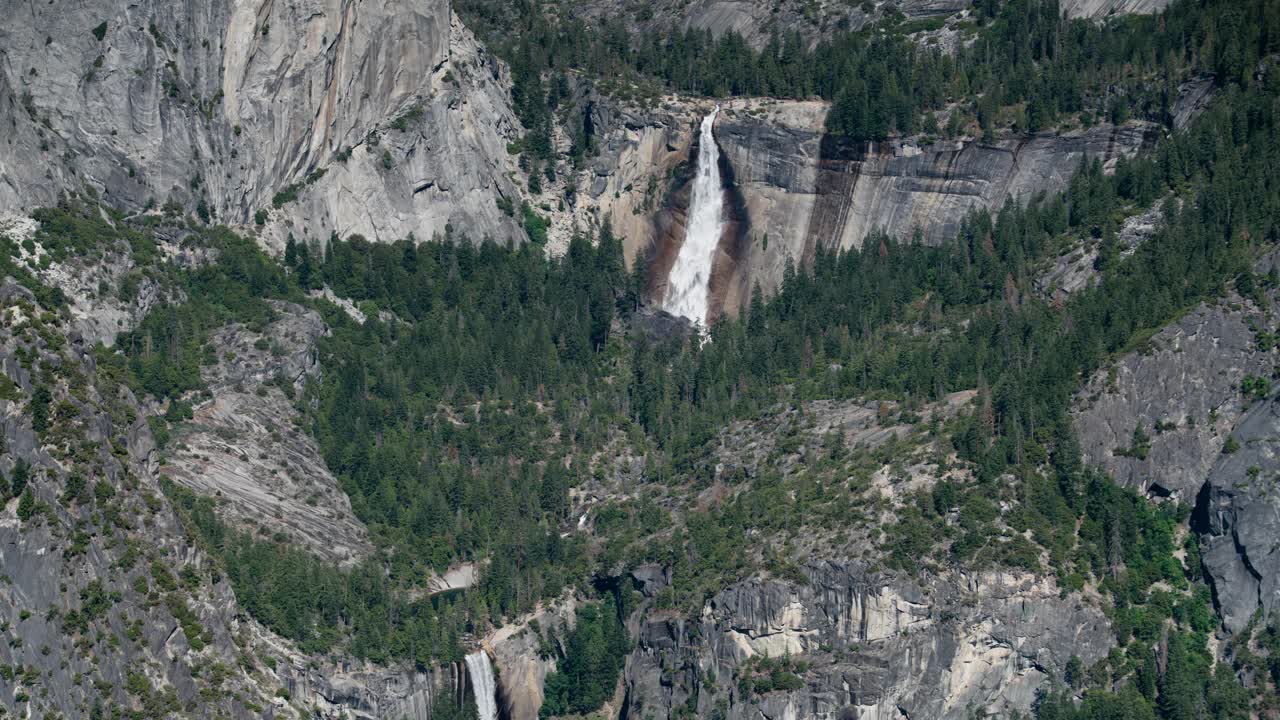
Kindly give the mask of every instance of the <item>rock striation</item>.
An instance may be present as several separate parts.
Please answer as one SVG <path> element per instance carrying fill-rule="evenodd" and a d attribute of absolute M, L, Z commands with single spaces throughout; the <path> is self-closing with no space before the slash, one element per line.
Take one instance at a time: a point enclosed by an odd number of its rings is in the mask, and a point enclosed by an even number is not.
<path fill-rule="evenodd" d="M 1086 156 L 1111 162 L 1142 147 L 1157 129 L 1145 123 L 1012 138 L 988 145 L 970 141 L 940 142 L 923 146 L 904 140 L 853 146 L 824 134 L 827 102 L 737 99 L 725 102 L 715 128 L 726 183 L 728 228 L 713 271 L 713 313 L 738 311 L 757 282 L 768 292 L 778 287 L 787 266 L 811 262 L 818 248 L 858 248 L 867 234 L 879 229 L 905 240 L 915 237 L 934 244 L 953 238 L 965 216 L 975 209 L 994 209 L 1011 199 L 1020 200 L 1062 187 Z M 601 226 L 607 219 L 625 240 L 627 255 L 651 268 L 650 289 L 658 295 L 683 238 L 698 123 L 712 106 L 669 97 L 655 110 L 620 107 L 600 97 L 591 106 L 592 127 L 601 149 L 590 168 L 577 179 L 580 198 L 572 209 L 552 216 L 561 228 Z"/>
<path fill-rule="evenodd" d="M 56 6 L 32 5 L 12 14 L 0 30 L 0 122 L 7 130 L 0 148 L 0 212 L 54 204 L 65 190 L 93 189 L 112 205 L 133 211 L 168 201 L 228 224 L 248 226 L 262 210 L 266 243 L 282 245 L 287 234 L 322 239 L 335 232 L 392 241 L 412 233 L 425 240 L 453 226 L 475 237 L 518 237 L 517 223 L 498 207 L 497 199 L 515 197 L 505 145 L 517 136 L 517 123 L 509 107 L 505 71 L 454 17 L 446 0 L 415 4 L 329 0 L 295 4 L 226 0 L 207 3 L 145 1 L 128 6 L 92 1 L 71 14 Z"/>
<path fill-rule="evenodd" d="M 1070 17 L 1096 19 L 1102 19 L 1112 15 L 1133 14 L 1152 14 L 1160 12 L 1169 5 L 1170 0 L 1063 0 L 1060 7 L 1063 13 Z"/>
<path fill-rule="evenodd" d="M 274 303 L 278 318 L 260 333 L 238 325 L 221 328 L 210 339 L 219 354 L 215 362 L 202 371 L 210 397 L 194 406 L 194 418 L 176 431 L 158 466 L 162 474 L 199 494 L 218 498 L 218 513 L 242 527 L 261 528 L 287 535 L 293 542 L 340 566 L 352 565 L 372 552 L 365 527 L 352 513 L 350 501 L 326 465 L 314 439 L 297 425 L 298 415 L 286 393 L 301 392 L 305 383 L 319 375 L 316 341 L 328 330 L 316 312 L 288 303 Z"/>
<path fill-rule="evenodd" d="M 1041 683 L 1077 655 L 1088 665 L 1106 655 L 1114 640 L 1102 612 L 1072 595 L 1062 599 L 1056 586 L 1029 576 L 1002 574 L 910 579 L 881 574 L 855 564 L 832 560 L 811 562 L 803 568 L 804 583 L 755 578 L 731 586 L 713 597 L 694 620 L 654 611 L 640 620 L 638 642 L 625 667 L 627 717 L 671 717 L 684 707 L 701 717 L 750 718 L 966 718 L 979 709 L 1001 716 L 1029 708 Z M 796 690 L 747 690 L 741 679 L 750 676 L 752 658 L 803 659 Z M 645 593 L 658 591 L 661 580 L 648 577 Z"/>
<path fill-rule="evenodd" d="M 977 209 L 996 209 L 1009 200 L 1024 201 L 1037 193 L 1060 189 L 1086 156 L 1109 162 L 1137 151 L 1155 130 L 1144 123 L 1011 138 L 989 145 L 971 141 L 940 142 L 923 146 L 904 140 L 870 144 L 850 144 L 822 133 L 826 105 L 819 103 L 782 103 L 761 110 L 728 112 L 717 135 L 734 171 L 736 189 L 743 198 L 747 214 L 745 251 L 735 267 L 725 269 L 734 279 L 726 284 L 725 307 L 736 310 L 756 282 L 767 290 L 777 286 L 788 262 L 798 266 L 812 261 L 817 249 L 857 248 L 872 231 L 883 231 L 895 237 L 939 244 L 955 236 L 966 215 Z"/>
<path fill-rule="evenodd" d="M 218 576 L 208 556 L 191 544 L 147 463 L 155 442 L 135 397 L 98 369 L 95 353 L 80 339 L 57 335 L 66 328 L 34 333 L 32 321 L 41 311 L 28 291 L 7 280 L 0 282 L 0 379 L 9 389 L 0 404 L 0 469 L 7 487 L 25 475 L 24 499 L 8 499 L 0 507 L 0 555 L 6 580 L 0 584 L 0 616 L 11 634 L 0 650 L 0 664 L 18 670 L 0 678 L 0 705 L 33 716 L 87 717 L 93 707 L 186 709 L 192 716 L 248 716 L 250 705 L 271 705 L 276 686 L 258 675 L 259 657 L 241 651 L 236 599 L 226 579 Z M 34 428 L 28 405 L 40 386 L 48 390 L 59 417 L 56 427 Z M 216 680 L 199 671 L 220 664 Z M 56 378 L 69 378 L 77 387 L 67 387 Z"/>

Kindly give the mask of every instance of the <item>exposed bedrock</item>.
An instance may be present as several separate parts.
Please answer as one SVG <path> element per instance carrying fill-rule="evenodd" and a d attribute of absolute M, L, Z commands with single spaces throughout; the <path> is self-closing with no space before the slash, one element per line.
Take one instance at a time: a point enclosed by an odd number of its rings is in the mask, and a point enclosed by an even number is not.
<path fill-rule="evenodd" d="M 574 624 L 577 601 L 571 596 L 491 633 L 482 644 L 490 653 L 498 671 L 497 688 L 500 716 L 506 720 L 537 720 L 543 700 L 546 676 L 556 668 L 555 658 L 543 656 L 543 650 L 565 636 Z"/>
<path fill-rule="evenodd" d="M 867 234 L 878 229 L 907 240 L 918 232 L 925 242 L 939 244 L 954 236 L 967 213 L 1062 189 L 1086 156 L 1108 162 L 1136 152 L 1160 130 L 1143 122 L 1013 138 L 988 145 L 970 141 L 940 142 L 923 147 L 908 141 L 851 144 L 823 134 L 828 104 L 823 102 L 740 99 L 726 102 L 715 129 L 727 192 L 728 223 L 714 270 L 713 307 L 733 315 L 749 297 L 751 287 L 758 282 L 767 293 L 777 287 L 789 262 L 798 266 L 811 261 L 818 248 L 858 248 Z M 661 297 L 668 272 L 684 236 L 691 158 L 696 158 L 696 127 L 709 105 L 669 98 L 659 111 L 623 110 L 601 101 L 592 109 L 602 150 L 579 186 L 583 195 L 574 210 L 559 218 L 564 225 L 593 226 L 609 219 L 626 240 L 627 256 L 648 263 L 651 295 Z"/>
<path fill-rule="evenodd" d="M 1260 610 L 1266 614 L 1280 609 L 1280 557 L 1275 540 L 1280 533 L 1280 496 L 1274 491 L 1280 472 L 1280 403 L 1266 391 L 1263 398 L 1244 391 L 1248 377 L 1271 378 L 1276 364 L 1276 350 L 1260 347 L 1258 332 L 1275 333 L 1275 317 L 1248 300 L 1234 296 L 1200 306 L 1091 378 L 1076 396 L 1073 419 L 1086 461 L 1100 466 L 1121 483 L 1154 496 L 1167 496 L 1195 507 L 1191 527 L 1201 537 L 1201 557 L 1227 632 L 1242 631 Z"/>
<path fill-rule="evenodd" d="M 1226 629 L 1236 632 L 1246 627 L 1260 611 L 1263 619 L 1280 609 L 1280 552 L 1276 541 L 1280 536 L 1280 493 L 1276 492 L 1280 471 L 1280 403 L 1275 399 L 1257 404 L 1244 418 L 1231 436 L 1240 449 L 1219 456 L 1201 493 L 1194 518 L 1203 534 L 1201 552 Z"/>
<path fill-rule="evenodd" d="M 16 6 L 0 29 L 0 125 L 7 130 L 0 144 L 0 211 L 54 204 L 64 191 L 91 188 L 112 204 L 132 211 L 171 200 L 230 224 L 250 225 L 257 210 L 271 210 L 263 231 L 268 244 L 281 244 L 286 233 L 326 239 L 332 231 L 392 241 L 412 232 L 426 240 L 450 224 L 474 236 L 517 236 L 516 222 L 498 209 L 497 198 L 515 196 L 505 144 L 518 135 L 503 69 L 454 18 L 446 0 L 409 4 L 383 1 L 315 0 L 299 3 L 260 3 L 249 0 L 119 3 L 91 0 L 70 13 L 55 5 Z M 293 184 L 292 194 L 272 210 L 275 195 Z"/>
<path fill-rule="evenodd" d="M 1074 654 L 1088 665 L 1104 656 L 1114 642 L 1102 612 L 1071 595 L 1062 600 L 1055 585 L 1029 576 L 996 573 L 915 580 L 881 575 L 851 563 L 818 561 L 804 568 L 807 583 L 752 579 L 727 588 L 707 603 L 700 618 L 693 620 L 655 610 L 640 620 L 637 646 L 628 660 L 625 674 L 628 717 L 669 717 L 680 707 L 693 708 L 700 718 L 720 712 L 726 718 L 966 718 L 979 708 L 1006 715 L 1011 709 L 1027 710 L 1048 673 L 1060 671 Z M 798 690 L 745 691 L 739 679 L 751 674 L 749 660 L 764 656 L 777 659 L 789 656 L 805 662 Z M 645 594 L 656 592 L 662 584 L 661 574 L 645 578 Z"/>
<path fill-rule="evenodd" d="M 1170 0 L 1062 0 L 1060 7 L 1063 13 L 1071 17 L 1081 17 L 1095 19 L 1101 19 L 1112 15 L 1129 14 L 1153 14 L 1161 11 L 1170 4 Z"/>
<path fill-rule="evenodd" d="M 1109 162 L 1137 151 L 1157 129 L 1140 122 L 1118 127 L 1105 125 L 1059 134 L 1045 133 L 999 141 L 993 145 L 961 141 L 920 146 L 908 141 L 851 144 L 822 133 L 827 105 L 817 102 L 768 104 L 751 112 L 732 107 L 717 126 L 717 135 L 744 203 L 749 235 L 732 270 L 735 280 L 724 284 L 726 288 L 745 289 L 758 282 L 767 291 L 779 284 L 786 265 L 811 262 L 817 248 L 859 248 L 866 235 L 878 229 L 907 240 L 918 233 L 925 243 L 939 244 L 955 236 L 964 217 L 975 208 L 996 209 L 1009 200 L 1025 200 L 1039 192 L 1061 189 L 1086 156 Z M 725 308 L 736 309 L 743 297 L 725 294 Z"/>
<path fill-rule="evenodd" d="M 673 223 L 679 226 L 678 234 L 683 237 L 684 212 L 687 208 L 687 192 L 682 201 L 676 196 L 690 168 L 684 167 L 694 146 L 699 120 L 712 106 L 669 97 L 656 110 L 623 105 L 584 86 L 576 99 L 584 132 L 595 150 L 583 169 L 574 174 L 571 198 L 561 207 L 551 206 L 552 224 L 547 245 L 553 254 L 565 251 L 570 236 L 575 229 L 598 229 L 607 221 L 622 240 L 628 261 L 638 257 L 651 260 L 655 239 Z"/>
<path fill-rule="evenodd" d="M 1169 495 L 1191 505 L 1249 402 L 1240 389 L 1246 375 L 1269 376 L 1276 360 L 1275 351 L 1259 349 L 1254 329 L 1274 326 L 1253 303 L 1236 298 L 1231 301 L 1199 306 L 1152 337 L 1140 350 L 1123 356 L 1088 380 L 1077 394 L 1072 416 L 1085 460 L 1106 470 L 1118 483 L 1155 495 Z M 1148 439 L 1135 449 L 1135 429 Z"/>
<path fill-rule="evenodd" d="M 316 312 L 288 303 L 274 303 L 278 318 L 260 334 L 237 324 L 218 329 L 210 340 L 220 356 L 202 372 L 210 398 L 195 405 L 193 421 L 179 426 L 158 470 L 174 481 L 202 495 L 219 497 L 219 514 L 245 529 L 263 527 L 289 536 L 295 543 L 340 566 L 352 565 L 372 552 L 365 526 L 354 516 L 349 499 L 326 465 L 316 441 L 295 423 L 299 415 L 285 392 L 301 392 L 307 380 L 319 376 L 316 342 L 328 330 Z"/>

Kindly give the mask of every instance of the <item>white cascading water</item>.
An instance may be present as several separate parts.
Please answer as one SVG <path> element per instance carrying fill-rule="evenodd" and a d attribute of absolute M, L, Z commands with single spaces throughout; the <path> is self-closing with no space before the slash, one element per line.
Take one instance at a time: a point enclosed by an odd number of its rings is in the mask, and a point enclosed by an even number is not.
<path fill-rule="evenodd" d="M 496 685 L 492 667 L 488 654 L 482 650 L 466 656 L 465 660 L 473 688 L 473 693 L 477 707 L 479 720 L 497 720 Z"/>
<path fill-rule="evenodd" d="M 723 196 L 719 166 L 719 153 L 713 132 L 714 123 L 720 109 L 718 105 L 701 123 L 698 160 L 685 239 L 670 273 L 663 308 L 674 315 L 686 317 L 700 327 L 706 325 L 709 299 L 709 284 L 714 256 L 723 230 Z"/>

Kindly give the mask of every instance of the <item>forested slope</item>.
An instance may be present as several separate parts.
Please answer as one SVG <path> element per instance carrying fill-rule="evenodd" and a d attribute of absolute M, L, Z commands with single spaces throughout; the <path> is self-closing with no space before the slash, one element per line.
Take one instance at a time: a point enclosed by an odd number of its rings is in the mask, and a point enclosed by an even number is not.
<path fill-rule="evenodd" d="M 411 711 L 440 718 L 472 712 L 465 692 L 445 679 L 466 652 L 514 635 L 545 677 L 531 690 L 499 675 L 512 717 L 609 711 L 669 717 L 1034 715 L 1040 718 L 1242 718 L 1275 714 L 1280 630 L 1266 613 L 1222 627 L 1223 572 L 1201 563 L 1201 533 L 1219 548 L 1225 529 L 1193 519 L 1189 503 L 1145 497 L 1084 462 L 1072 413 L 1079 388 L 1192 309 L 1244 302 L 1257 309 L 1258 362 L 1274 367 L 1276 273 L 1264 262 L 1280 239 L 1280 33 L 1273 3 L 1177 2 L 1165 17 L 1094 27 L 1043 17 L 1045 5 L 1013 1 L 984 21 L 985 53 L 971 47 L 947 82 L 973 82 L 1001 109 L 1063 96 L 1039 83 L 1081 73 L 1080 106 L 1097 110 L 1098 93 L 1171 125 L 1159 98 L 1182 78 L 1215 71 L 1215 99 L 1197 119 L 1131 160 L 1085 162 L 1063 192 L 969 216 L 956 237 L 934 247 L 873 233 L 857 249 L 822 250 L 701 340 L 671 324 L 660 334 L 643 302 L 645 267 L 628 270 L 615 232 L 576 233 L 561 258 L 531 244 L 499 245 L 452 226 L 439 242 L 289 239 L 280 258 L 176 208 L 129 217 L 77 192 L 1 240 L 5 295 L 3 528 L 34 557 L 52 547 L 69 563 L 89 550 L 110 584 L 95 590 L 84 572 L 36 612 L 105 659 L 73 667 L 75 692 L 32 692 L 50 653 L 23 645 L 21 597 L 57 585 L 59 569 L 13 576 L 1 662 L 5 704 L 69 716 L 92 715 L 95 697 L 146 718 L 197 712 L 297 714 L 371 707 L 356 691 L 314 691 L 285 667 L 397 666 L 428 689 Z M 342 561 L 308 550 L 306 528 L 271 528 L 270 510 L 246 516 L 238 499 L 192 491 L 207 455 L 195 441 L 235 440 L 209 420 L 213 406 L 233 400 L 269 421 L 296 425 L 271 441 L 318 454 L 330 474 L 307 472 L 317 493 L 337 483 L 360 524 Z M 1036 285 L 1044 269 L 1084 241 L 1097 246 L 1093 281 L 1066 296 L 1045 296 Z M 68 283 L 77 258 L 127 256 L 131 290 Z M 87 349 L 76 319 L 103 302 L 128 306 L 112 345 Z M 843 67 L 863 79 L 881 54 L 909 52 L 851 35 Z M 145 653 L 129 635 L 133 609 L 163 603 L 166 634 L 143 625 Z M 1217 466 L 1221 478 L 1272 476 L 1263 450 Z M 536 156 L 546 65 L 524 67 L 541 98 L 522 108 Z M 1151 235 L 1130 249 L 1118 241 L 1125 219 L 1149 211 L 1159 219 Z M 908 132 L 932 101 L 914 99 L 876 132 Z M 317 323 L 301 353 L 269 333 L 302 321 Z M 479 573 L 471 587 L 438 593 L 434 578 L 464 566 Z M 175 657 L 174 666 L 131 676 L 125 667 L 137 658 Z M 526 619 L 555 605 L 576 618 L 550 628 Z M 275 445 L 259 437 L 241 462 L 264 467 Z M 625 63 L 585 68 L 657 74 L 631 53 Z M 1224 509 L 1247 497 L 1224 481 L 1212 488 Z M 1245 391 L 1268 403 L 1273 392 L 1251 374 Z M 1123 453 L 1145 456 L 1149 442 L 1137 431 Z M 162 546 L 131 550 L 152 526 Z M 861 90 L 831 88 L 837 110 Z M 748 67 L 762 56 L 745 49 L 732 66 Z M 1067 103 L 1046 114 L 1055 121 L 1077 110 Z M 1240 437 L 1266 434 L 1256 418 Z"/>

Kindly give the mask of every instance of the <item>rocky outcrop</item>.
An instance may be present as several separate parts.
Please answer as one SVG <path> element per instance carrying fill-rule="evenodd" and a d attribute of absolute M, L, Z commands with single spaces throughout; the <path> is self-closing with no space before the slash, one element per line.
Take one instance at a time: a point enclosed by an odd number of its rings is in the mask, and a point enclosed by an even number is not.
<path fill-rule="evenodd" d="M 1159 12 L 1169 5 L 1170 0 L 1063 0 L 1060 6 L 1061 11 L 1069 17 L 1080 18 L 1101 19 L 1112 15 L 1129 14 L 1151 14 Z"/>
<path fill-rule="evenodd" d="M 870 23 L 890 16 L 916 19 L 954 14 L 971 6 L 971 0 L 875 0 L 853 3 L 842 0 L 779 0 L 775 2 L 756 0 L 698 0 L 691 2 L 676 0 L 658 0 L 639 10 L 615 0 L 587 0 L 574 6 L 575 12 L 584 12 L 590 16 L 620 20 L 634 32 L 641 34 L 670 29 L 706 31 L 717 37 L 729 32 L 737 33 L 756 49 L 763 48 L 776 33 L 783 36 L 794 33 L 810 44 L 847 30 L 860 29 Z"/>
<path fill-rule="evenodd" d="M 371 551 L 366 529 L 353 514 L 348 498 L 324 462 L 315 440 L 296 424 L 298 415 L 286 393 L 299 392 L 319 371 L 315 341 L 328 330 L 316 312 L 286 303 L 275 303 L 277 319 L 259 333 L 235 324 L 214 332 L 210 342 L 217 350 L 217 361 L 203 370 L 210 398 L 196 404 L 192 421 L 178 427 L 158 469 L 170 479 L 203 495 L 217 497 L 219 514 L 243 527 L 260 527 L 289 536 L 291 540 L 340 566 L 352 565 Z"/>
<path fill-rule="evenodd" d="M 0 284 L 0 381 L 6 389 L 0 403 L 0 467 L 7 500 L 0 506 L 0 554 L 5 580 L 0 585 L 0 617 L 8 630 L 8 641 L 0 647 L 0 665 L 18 669 L 0 678 L 0 705 L 27 716 L 87 717 L 93 707 L 140 711 L 143 706 L 198 716 L 249 717 L 252 707 L 271 706 L 277 686 L 258 674 L 259 658 L 241 650 L 234 593 L 207 556 L 191 543 L 146 461 L 155 444 L 140 407 L 130 392 L 99 370 L 94 352 L 47 313 L 38 333 L 33 321 L 42 315 L 31 293 L 7 280 Z M 34 428 L 30 409 L 39 387 L 48 390 L 56 421 L 45 428 Z M 19 489 L 23 498 L 7 499 L 12 489 Z M 25 476 L 25 488 L 13 487 Z"/>
<path fill-rule="evenodd" d="M 655 611 L 639 622 L 637 648 L 626 661 L 627 717 L 669 717 L 685 707 L 699 717 L 752 718 L 968 718 L 977 709 L 1005 716 L 1014 710 L 1027 711 L 1043 681 L 1077 655 L 1088 665 L 1104 656 L 1114 642 L 1103 613 L 1075 596 L 1062 597 L 1052 583 L 1021 575 L 990 574 L 911 580 L 878 573 L 861 566 L 839 561 L 816 561 L 804 566 L 805 583 L 752 578 L 716 594 L 694 620 Z M 786 659 L 797 681 L 785 687 L 749 684 L 754 663 L 764 658 Z M 648 582 L 646 592 L 655 591 L 658 583 Z"/>
<path fill-rule="evenodd" d="M 1155 130 L 1144 123 L 1008 139 L 989 146 L 970 141 L 942 142 L 922 147 L 907 141 L 851 146 L 824 134 L 827 102 L 737 99 L 725 102 L 715 133 L 720 147 L 730 223 L 713 270 L 713 309 L 733 313 L 746 301 L 755 282 L 768 292 L 777 287 L 787 265 L 810 263 L 818 248 L 858 248 L 867 234 L 878 229 L 908 240 L 918 231 L 923 241 L 936 244 L 953 238 L 967 213 L 1062 187 L 1086 155 L 1108 162 L 1137 151 Z M 624 239 L 627 257 L 650 264 L 650 291 L 660 297 L 666 271 L 683 241 L 688 176 L 698 122 L 713 106 L 670 97 L 655 111 L 622 108 L 602 99 L 592 105 L 591 125 L 602 150 L 577 180 L 579 200 L 563 213 L 551 213 L 563 236 L 551 251 L 567 245 L 568 229 L 598 227 L 607 219 Z"/>
<path fill-rule="evenodd" d="M 454 18 L 446 0 L 415 4 L 329 0 L 297 4 L 226 0 L 210 3 L 166 3 L 149 0 L 127 6 L 93 1 L 71 13 L 55 6 L 31 5 L 14 11 L 0 30 L 0 123 L 7 131 L 0 149 L 0 211 L 53 204 L 66 189 L 93 188 L 110 204 L 133 211 L 169 200 L 228 224 L 249 225 L 258 211 L 277 205 L 265 227 L 267 243 L 282 244 L 286 234 L 324 239 L 333 231 L 390 240 L 410 234 L 426 240 L 452 225 L 474 237 L 512 238 L 520 234 L 515 221 L 499 209 L 497 199 L 515 197 L 505 145 L 517 135 L 502 68 Z"/>
<path fill-rule="evenodd" d="M 483 644 L 491 654 L 498 673 L 498 697 L 501 709 L 501 716 L 507 720 L 537 720 L 543 702 L 546 676 L 556 668 L 555 658 L 547 651 L 574 626 L 577 601 L 571 596 L 496 630 L 484 639 Z"/>
<path fill-rule="evenodd" d="M 1173 122 L 1175 130 L 1183 130 L 1202 111 L 1206 108 L 1215 95 L 1215 87 L 1212 77 L 1202 77 L 1188 82 L 1180 87 L 1178 97 L 1173 108 Z"/>
<path fill-rule="evenodd" d="M 1215 599 L 1226 629 L 1235 632 L 1245 629 L 1260 611 L 1264 619 L 1280 609 L 1280 553 L 1276 540 L 1280 537 L 1280 495 L 1277 491 L 1277 481 L 1280 476 L 1280 402 L 1273 399 L 1257 405 L 1245 416 L 1231 436 L 1238 449 L 1220 456 L 1209 474 L 1196 509 L 1194 523 L 1202 531 L 1201 554 L 1205 568 L 1214 588 Z"/>
<path fill-rule="evenodd" d="M 1097 267 L 1101 241 L 1088 237 L 1072 249 L 1053 259 L 1045 270 L 1034 282 L 1036 290 L 1042 297 L 1061 303 L 1071 295 L 1094 286 L 1102 276 Z M 1165 216 L 1163 203 L 1156 203 L 1148 210 L 1125 219 L 1117 236 L 1120 258 L 1128 257 L 1144 242 L 1155 234 L 1164 223 Z"/>
<path fill-rule="evenodd" d="M 289 695 L 309 710 L 309 716 L 321 720 L 431 720 L 433 707 L 446 697 L 452 704 L 461 705 L 467 702 L 468 679 L 465 667 L 459 662 L 435 666 L 425 670 L 388 668 L 368 664 L 347 662 L 319 665 L 310 657 L 292 656 L 286 664 L 278 663 L 274 672 Z"/>
<path fill-rule="evenodd" d="M 585 134 L 595 151 L 583 169 L 564 178 L 547 192 L 569 197 L 567 205 L 549 212 L 553 220 L 548 239 L 548 251 L 559 255 L 567 249 L 570 236 L 576 230 L 598 230 L 607 222 L 623 241 L 625 255 L 630 261 L 654 245 L 662 230 L 653 220 L 662 209 L 674 172 L 688 159 L 699 116 L 697 104 L 676 98 L 666 98 L 658 108 L 649 110 L 624 105 L 588 90 L 577 101 Z"/>
<path fill-rule="evenodd" d="M 145 415 L 159 410 L 139 403 L 76 330 L 74 305 L 64 319 L 41 311 L 32 292 L 7 279 L 0 283 L 0 476 L 0 552 L 5 578 L 0 585 L 0 618 L 12 632 L 0 650 L 0 665 L 17 669 L 0 679 L 0 705 L 36 716 L 84 717 L 95 706 L 198 717 L 339 718 L 427 720 L 440 697 L 467 702 L 466 674 L 457 664 L 426 668 L 372 665 L 333 655 L 320 657 L 304 654 L 245 614 L 224 574 L 191 537 L 165 495 L 156 466 L 157 447 Z M 221 357 L 205 371 L 212 399 L 197 411 L 191 433 L 178 440 L 210 444 L 175 451 L 171 477 L 211 494 L 222 491 L 218 511 L 236 523 L 259 520 L 340 564 L 366 551 L 368 542 L 310 439 L 291 426 L 293 412 L 276 377 L 299 383 L 316 372 L 314 343 L 325 327 L 313 311 L 278 302 L 275 321 L 258 333 L 236 325 L 213 333 Z M 39 433 L 32 425 L 31 405 L 38 386 L 49 388 L 56 421 Z M 464 566 L 439 578 L 447 586 L 471 584 L 475 572 Z M 32 506 L 7 494 L 24 475 Z M 288 481 L 277 477 L 271 463 L 287 465 Z M 268 394 L 258 395 L 263 382 L 275 380 Z"/>
<path fill-rule="evenodd" d="M 1237 298 L 1232 301 L 1200 306 L 1152 337 L 1146 347 L 1126 355 L 1092 377 L 1076 395 L 1073 420 L 1085 460 L 1106 470 L 1118 483 L 1159 496 L 1172 496 L 1191 505 L 1248 402 L 1240 387 L 1246 375 L 1269 376 L 1275 363 L 1274 351 L 1260 351 L 1253 328 L 1270 327 L 1261 310 Z M 1134 448 L 1135 427 L 1148 438 L 1144 447 Z"/>
<path fill-rule="evenodd" d="M 754 108 L 731 107 L 717 127 L 717 137 L 734 170 L 737 188 L 745 199 L 750 229 L 746 255 L 730 273 L 737 279 L 728 284 L 725 306 L 734 309 L 756 281 L 767 290 L 776 287 L 788 262 L 798 265 L 811 261 L 818 248 L 858 248 L 868 234 L 879 229 L 902 239 L 917 237 L 933 245 L 954 238 L 966 214 L 977 209 L 996 209 L 1009 200 L 1024 200 L 1037 193 L 1061 188 L 1086 156 L 1108 162 L 1137 151 L 1155 129 L 1139 122 L 1121 127 L 1099 126 L 1085 130 L 1008 139 L 989 145 L 971 141 L 941 142 L 923 147 L 907 141 L 852 145 L 822 134 L 826 106 L 820 103 L 780 103 Z"/>

